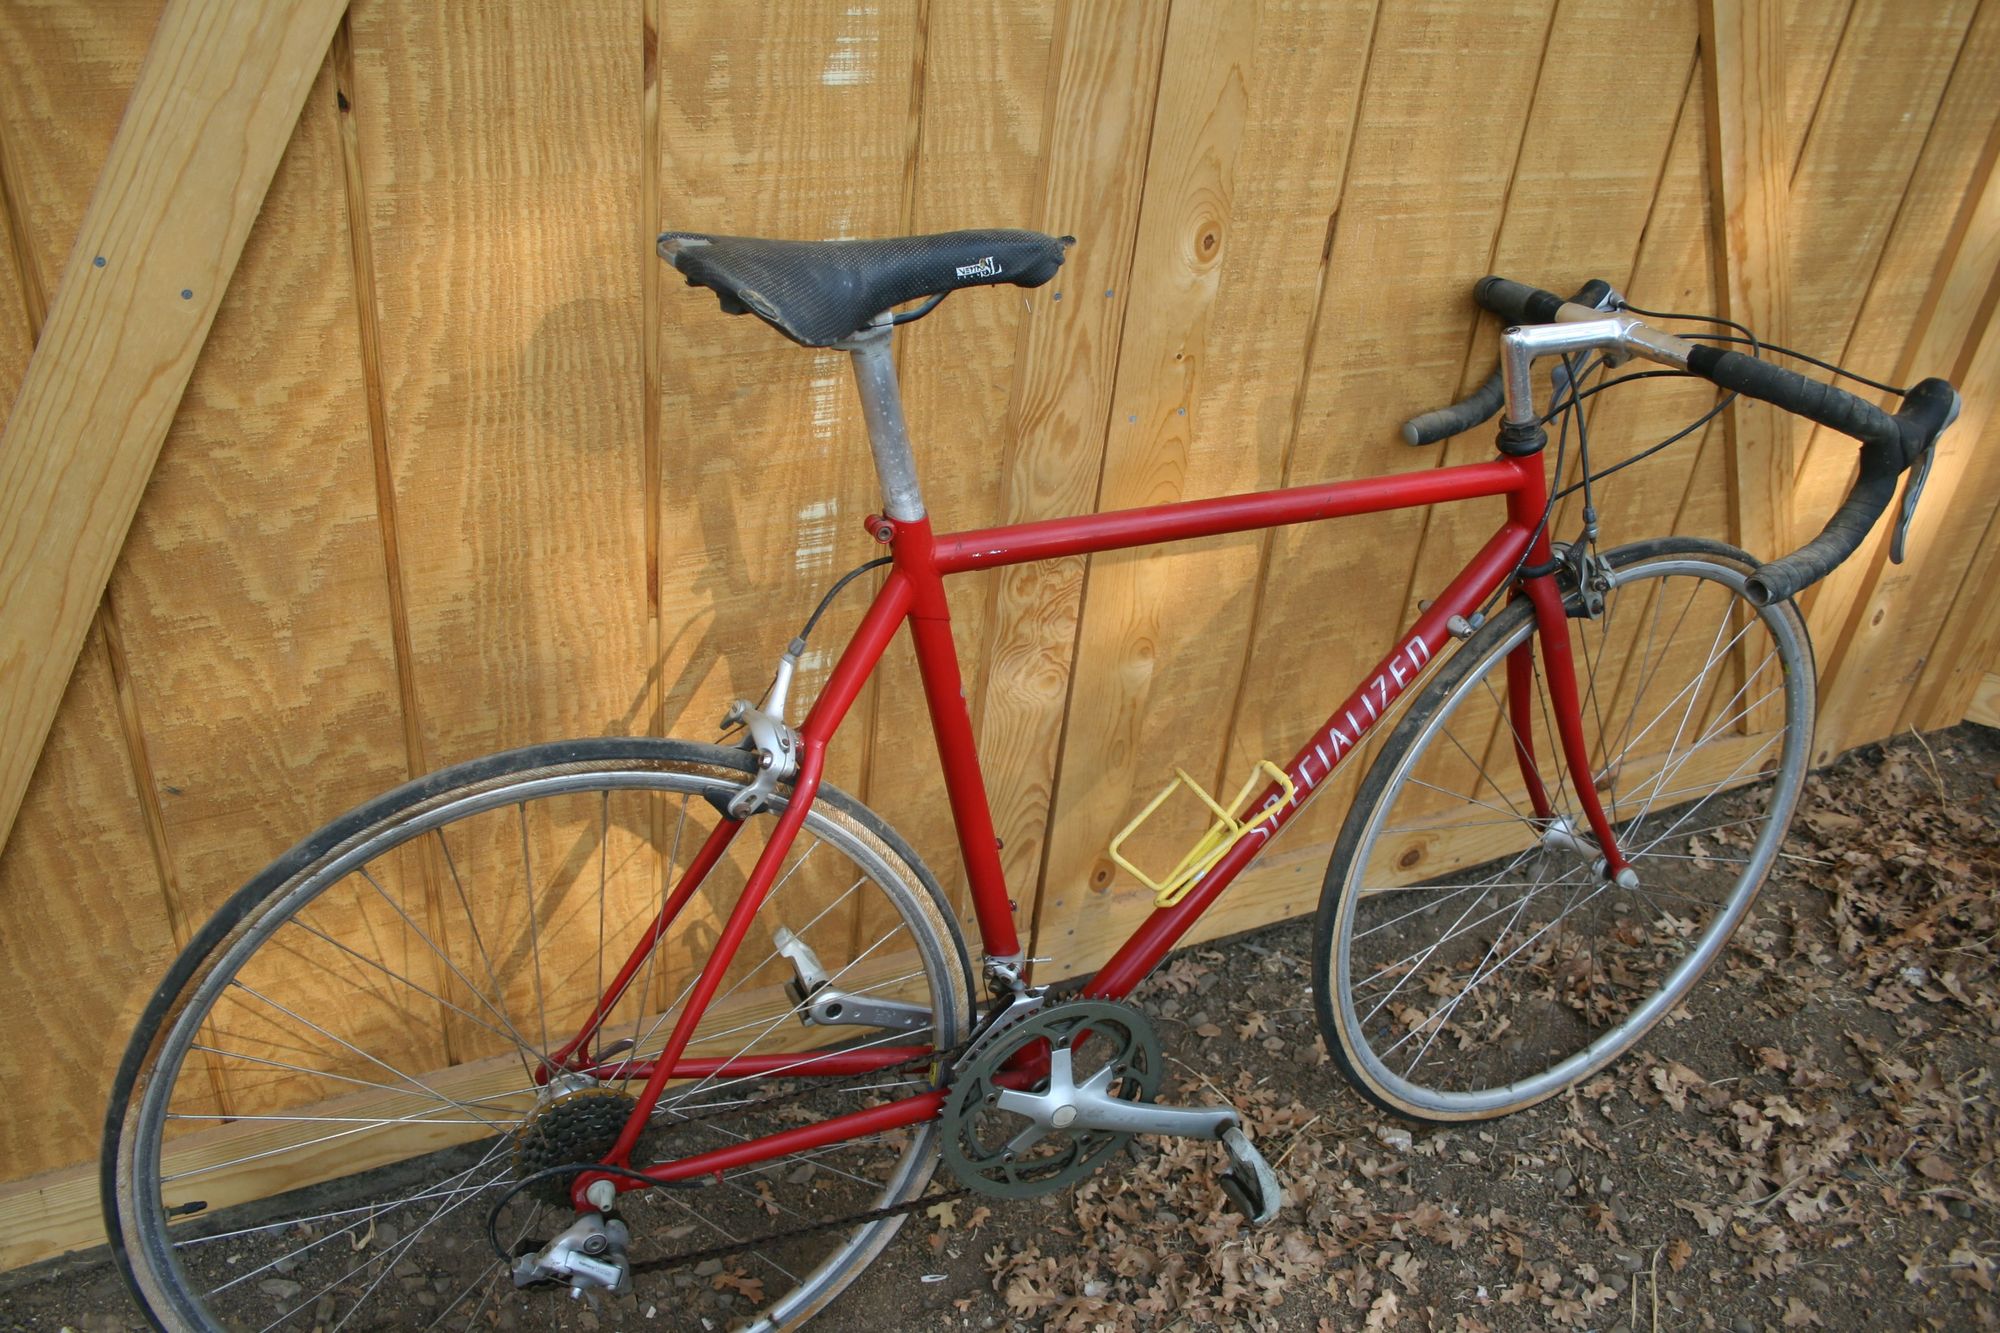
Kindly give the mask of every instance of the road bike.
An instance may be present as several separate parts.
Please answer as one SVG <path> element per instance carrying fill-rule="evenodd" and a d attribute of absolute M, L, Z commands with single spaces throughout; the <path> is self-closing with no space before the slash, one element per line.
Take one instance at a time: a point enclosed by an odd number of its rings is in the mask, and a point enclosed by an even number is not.
<path fill-rule="evenodd" d="M 1475 299 L 1507 323 L 1496 376 L 1469 399 L 1411 422 L 1410 443 L 1429 443 L 1502 415 L 1492 459 L 1376 477 L 947 533 L 932 530 L 898 393 L 890 333 L 964 287 L 1048 283 L 1072 239 L 999 229 L 880 241 L 786 242 L 667 232 L 658 249 L 689 280 L 803 345 L 850 355 L 883 499 L 866 532 L 887 551 L 837 582 L 781 655 L 764 697 L 731 705 L 720 744 L 622 735 L 531 746 L 430 773 L 333 821 L 249 881 L 193 939 L 147 1005 L 116 1078 L 103 1149 L 102 1202 L 113 1253 L 139 1302 L 160 1328 L 486 1326 L 519 1287 L 592 1295 L 641 1287 L 668 1324 L 791 1327 L 827 1305 L 927 1201 L 941 1162 L 954 1190 L 1015 1199 L 1058 1191 L 1109 1165 L 1134 1134 L 1216 1140 L 1224 1193 L 1255 1223 L 1279 1213 L 1282 1185 L 1231 1106 L 1163 1104 L 1161 1041 L 1127 996 L 1346 762 L 1372 754 L 1327 868 L 1310 969 L 1325 1046 L 1364 1098 L 1418 1122 L 1482 1120 L 1535 1104 L 1606 1066 L 1684 999 L 1721 950 L 1777 858 L 1811 755 L 1815 664 L 1794 595 L 1856 550 L 1907 474 L 1895 553 L 1957 393 L 1935 378 L 1906 389 L 1897 414 L 1771 362 L 1749 331 L 1675 334 L 1597 281 L 1570 299 L 1490 276 Z M 1425 506 L 1477 502 L 1496 511 L 1495 530 L 1287 762 L 1260 762 L 1232 801 L 1175 780 L 1209 810 L 1207 831 L 1171 870 L 1148 869 L 1127 828 L 1110 845 L 1157 905 L 1095 975 L 1060 991 L 1034 984 L 1000 862 L 943 581 L 1004 566 Z M 1584 402 L 1634 357 L 1783 408 L 1862 442 L 1855 488 L 1819 538 L 1770 564 L 1716 540 L 1672 536 L 1601 547 L 1591 468 Z M 888 821 L 824 779 L 829 746 L 901 626 L 915 649 L 978 939 L 971 951 L 940 881 Z M 833 597 L 873 571 L 874 597 L 801 723 L 788 721 L 801 656 Z M 1572 434 L 1582 480 L 1562 485 Z M 1545 408 L 1532 371 L 1552 366 Z"/>

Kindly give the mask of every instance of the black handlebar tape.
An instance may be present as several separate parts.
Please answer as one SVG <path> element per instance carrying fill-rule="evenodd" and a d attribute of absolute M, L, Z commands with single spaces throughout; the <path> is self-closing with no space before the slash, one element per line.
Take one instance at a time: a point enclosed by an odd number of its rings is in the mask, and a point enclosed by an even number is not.
<path fill-rule="evenodd" d="M 1564 303 L 1562 298 L 1550 292 L 1490 274 L 1479 280 L 1474 289 L 1475 300 L 1481 306 L 1511 324 L 1541 324 L 1555 322 L 1557 312 Z"/>
<path fill-rule="evenodd" d="M 1428 445 L 1461 433 L 1484 422 L 1498 412 L 1504 400 L 1501 372 L 1497 369 L 1480 387 L 1460 402 L 1424 413 L 1406 422 L 1402 431 L 1405 442 L 1413 446 Z M 1591 279 L 1570 299 L 1573 303 L 1597 308 L 1611 292 L 1609 284 L 1600 279 Z M 1506 283 L 1507 280 L 1489 277 L 1484 283 Z"/>
<path fill-rule="evenodd" d="M 1851 491 L 1818 536 L 1793 553 L 1759 567 L 1746 582 L 1745 592 L 1758 606 L 1788 599 L 1825 576 L 1856 551 L 1893 498 L 1897 478 L 1927 441 L 1921 417 L 1929 415 L 1929 398 L 1921 399 L 1897 418 L 1848 392 L 1744 354 L 1698 345 L 1689 358 L 1689 370 L 1720 386 L 1769 403 L 1857 439 L 1862 443 L 1859 473 Z M 1906 443 L 1905 425 L 1914 439 Z"/>
<path fill-rule="evenodd" d="M 1496 370 L 1474 393 L 1457 403 L 1424 413 L 1406 422 L 1402 429 L 1403 441 L 1412 446 L 1429 445 L 1466 431 L 1482 423 L 1498 412 L 1504 400 L 1501 372 Z"/>

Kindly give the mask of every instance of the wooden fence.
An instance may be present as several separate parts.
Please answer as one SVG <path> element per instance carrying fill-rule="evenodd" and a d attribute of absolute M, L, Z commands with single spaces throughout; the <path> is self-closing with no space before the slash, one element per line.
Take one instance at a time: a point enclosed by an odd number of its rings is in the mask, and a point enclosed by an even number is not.
<path fill-rule="evenodd" d="M 875 550 L 860 526 L 876 497 L 843 357 L 802 350 L 682 289 L 651 249 L 661 227 L 813 238 L 1020 224 L 1080 238 L 1057 283 L 955 296 L 898 348 L 931 509 L 953 528 L 1477 459 L 1484 435 L 1418 453 L 1397 441 L 1396 424 L 1483 378 L 1497 342 L 1467 293 L 1490 270 L 1565 289 L 1599 275 L 1655 308 L 1752 310 L 1792 341 L 1882 378 L 1951 375 L 1968 393 L 1903 566 L 1877 541 L 1809 601 L 1825 694 L 1818 757 L 1909 727 L 1957 722 L 2000 657 L 2000 391 L 2000 0 L 1794 0 L 1760 37 L 1753 0 L 871 0 L 871 4 L 624 0 L 460 6 L 357 0 L 335 34 L 168 434 L 0 860 L 0 957 L 9 985 L 0 1255 L 28 1259 L 52 1209 L 83 1218 L 108 1075 L 138 1009 L 178 948 L 235 886 L 309 829 L 409 776 L 501 747 L 586 733 L 711 734 L 727 699 L 756 690 L 818 592 Z M 1009 876 L 1047 979 L 1097 962 L 1145 909 L 1103 848 L 1177 765 L 1232 788 L 1255 759 L 1289 754 L 1481 537 L 1488 514 L 1398 514 L 1010 570 L 955 586 L 952 604 Z M 159 0 L 0 0 L 0 402 L 12 401 L 56 291 L 88 259 L 70 249 L 159 17 Z M 1815 530 L 1852 474 L 1850 442 L 1747 415 L 1705 430 L 1604 487 L 1606 537 Z M 882 811 L 959 890 L 912 658 L 898 646 L 855 712 L 828 775 Z M 1210 935 L 1310 910 L 1356 767 L 1204 924 Z M 1596 400 L 1591 439 L 1601 461 L 1623 456 L 1706 410 L 1705 386 L 1667 379 Z M 794 696 L 810 698 L 861 601 L 830 616 Z"/>

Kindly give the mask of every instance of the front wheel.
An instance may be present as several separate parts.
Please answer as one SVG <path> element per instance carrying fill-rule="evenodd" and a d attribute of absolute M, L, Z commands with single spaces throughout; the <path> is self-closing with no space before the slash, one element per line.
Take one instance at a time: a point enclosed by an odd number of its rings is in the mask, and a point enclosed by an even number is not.
<path fill-rule="evenodd" d="M 640 944 L 755 767 L 746 752 L 672 741 L 613 738 L 517 750 L 445 770 L 376 799 L 301 843 L 234 896 L 182 954 L 141 1019 L 115 1083 L 103 1161 L 104 1214 L 114 1253 L 141 1305 L 163 1329 L 488 1329 L 513 1302 L 568 1302 L 545 1291 L 518 1293 L 487 1235 L 496 1203 L 536 1171 L 549 1171 L 496 1216 L 503 1247 L 547 1240 L 574 1219 L 560 1167 L 597 1161 L 612 1145 L 644 1080 L 637 1062 L 661 1049 L 776 816 L 749 818 L 651 949 Z M 686 1156 L 923 1091 L 930 1083 L 923 1051 L 954 1046 L 970 1023 L 971 980 L 963 945 L 935 881 L 907 845 L 853 799 L 824 786 L 687 1051 L 700 1068 L 667 1086 L 632 1159 L 636 1165 Z M 620 1199 L 635 1262 L 739 1245 L 718 1271 L 645 1273 L 638 1296 L 664 1327 L 791 1326 L 826 1304 L 885 1246 L 902 1218 L 836 1225 L 760 1244 L 758 1238 L 911 1200 L 937 1164 L 935 1126 L 925 1123 L 755 1163 L 695 1190 L 645 1189 Z M 890 1066 L 837 1078 L 806 1075 L 808 1052 L 837 1050 Z M 593 1027 L 602 996 L 619 998 Z"/>
<path fill-rule="evenodd" d="M 1600 614 L 1567 621 L 1593 783 L 1636 883 L 1609 879 L 1558 747 L 1532 606 L 1520 597 L 1473 635 L 1420 690 L 1373 762 L 1339 836 L 1319 908 L 1313 965 L 1318 1018 L 1330 1051 L 1355 1086 L 1377 1104 L 1420 1121 L 1485 1119 L 1528 1107 L 1605 1067 L 1682 1000 L 1725 944 L 1775 862 L 1807 772 L 1816 689 L 1807 629 L 1792 602 L 1756 608 L 1742 591 L 1754 560 L 1718 542 L 1669 538 L 1622 547 L 1604 557 L 1614 574 Z M 1537 811 L 1520 758 L 1529 752 L 1549 809 Z"/>

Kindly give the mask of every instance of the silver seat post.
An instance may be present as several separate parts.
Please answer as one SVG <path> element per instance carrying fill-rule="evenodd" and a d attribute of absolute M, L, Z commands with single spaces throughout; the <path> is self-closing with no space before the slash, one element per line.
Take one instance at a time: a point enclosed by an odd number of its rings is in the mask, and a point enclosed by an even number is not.
<path fill-rule="evenodd" d="M 926 517 L 911 443 L 900 399 L 900 391 L 891 349 L 891 328 L 884 315 L 876 324 L 834 345 L 850 354 L 883 498 L 885 517 L 902 522 L 913 522 Z"/>

